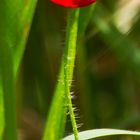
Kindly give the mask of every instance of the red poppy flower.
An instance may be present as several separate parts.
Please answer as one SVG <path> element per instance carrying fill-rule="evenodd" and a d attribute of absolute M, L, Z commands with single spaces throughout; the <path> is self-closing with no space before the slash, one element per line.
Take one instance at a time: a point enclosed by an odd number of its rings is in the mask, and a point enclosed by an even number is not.
<path fill-rule="evenodd" d="M 77 8 L 87 6 L 96 1 L 97 0 L 52 0 L 50 1 L 61 6 L 73 8 Z"/>

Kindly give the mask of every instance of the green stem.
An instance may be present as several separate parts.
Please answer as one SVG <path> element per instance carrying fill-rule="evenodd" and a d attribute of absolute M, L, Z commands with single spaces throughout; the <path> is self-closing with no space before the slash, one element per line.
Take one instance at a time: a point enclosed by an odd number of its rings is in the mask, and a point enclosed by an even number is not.
<path fill-rule="evenodd" d="M 71 9 L 71 11 L 69 11 L 68 20 L 68 22 L 66 30 L 67 31 L 66 38 L 66 46 L 64 52 L 64 77 L 65 91 L 67 99 L 68 107 L 68 108 L 70 115 L 71 120 L 74 134 L 75 138 L 75 140 L 78 140 L 78 132 L 76 122 L 72 105 L 71 97 L 70 93 L 71 83 L 73 75 L 74 65 L 76 53 L 76 45 L 77 39 L 78 25 L 79 9 Z"/>
<path fill-rule="evenodd" d="M 68 103 L 68 107 L 70 114 L 72 124 L 75 137 L 75 140 L 78 140 L 78 133 L 76 125 L 76 123 L 72 106 L 72 103 L 70 95 L 70 91 L 71 83 L 73 75 L 74 65 L 76 50 L 77 35 L 78 27 L 78 23 L 79 9 L 71 9 L 69 12 L 67 28 L 66 29 L 66 45 L 64 51 L 64 52 L 61 63 L 60 72 L 58 77 L 58 81 L 56 87 L 53 99 L 46 124 L 45 129 L 43 140 L 57 140 L 61 139 L 64 131 L 65 122 L 66 118 L 66 106 Z"/>

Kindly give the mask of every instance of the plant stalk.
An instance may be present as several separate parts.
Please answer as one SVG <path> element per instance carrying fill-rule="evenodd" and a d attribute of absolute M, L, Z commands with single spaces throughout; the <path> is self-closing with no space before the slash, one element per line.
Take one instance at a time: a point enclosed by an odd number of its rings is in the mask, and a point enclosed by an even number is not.
<path fill-rule="evenodd" d="M 71 87 L 73 74 L 74 68 L 75 59 L 76 53 L 76 47 L 77 37 L 78 27 L 79 9 L 70 9 L 68 17 L 67 25 L 66 32 L 67 30 L 66 37 L 66 46 L 64 52 L 64 78 L 65 90 L 68 106 L 68 108 L 72 124 L 75 140 L 78 140 L 78 132 L 75 117 L 73 108 L 72 104 L 70 91 Z"/>
<path fill-rule="evenodd" d="M 64 131 L 66 116 L 66 106 L 67 106 L 70 113 L 71 120 L 74 134 L 75 138 L 75 140 L 78 140 L 78 132 L 75 119 L 74 113 L 73 111 L 71 98 L 70 93 L 71 83 L 73 75 L 74 66 L 76 51 L 77 34 L 78 30 L 78 25 L 79 9 L 68 9 L 69 11 L 67 12 L 69 12 L 66 30 L 66 41 L 63 56 L 61 62 L 60 72 L 59 73 L 58 80 L 54 94 L 53 100 L 51 106 L 49 113 L 48 118 L 46 122 L 45 130 L 43 138 L 43 140 L 57 140 L 61 139 Z"/>

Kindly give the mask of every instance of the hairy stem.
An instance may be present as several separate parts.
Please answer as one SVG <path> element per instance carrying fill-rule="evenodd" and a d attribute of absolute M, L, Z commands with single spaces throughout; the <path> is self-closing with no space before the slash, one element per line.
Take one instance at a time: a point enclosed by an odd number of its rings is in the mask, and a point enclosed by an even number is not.
<path fill-rule="evenodd" d="M 57 140 L 61 139 L 64 131 L 66 116 L 66 105 L 68 105 L 68 109 L 70 113 L 71 119 L 72 124 L 75 137 L 76 140 L 78 140 L 78 133 L 76 125 L 76 123 L 73 111 L 71 98 L 70 95 L 70 91 L 71 83 L 73 75 L 74 64 L 76 51 L 77 34 L 78 28 L 78 21 L 79 9 L 69 9 L 68 24 L 67 23 L 66 34 L 66 43 L 63 56 L 62 58 L 60 70 L 58 78 L 58 80 L 54 94 L 53 100 L 51 106 L 46 124 L 45 129 L 43 140 Z"/>
<path fill-rule="evenodd" d="M 66 30 L 67 31 L 66 38 L 66 46 L 64 52 L 64 77 L 65 89 L 67 100 L 68 105 L 68 109 L 69 111 L 72 124 L 74 134 L 75 138 L 75 140 L 78 140 L 78 132 L 76 124 L 76 122 L 72 105 L 71 97 L 70 93 L 71 83 L 73 75 L 74 66 L 76 51 L 77 34 L 78 30 L 78 21 L 79 13 L 79 9 L 71 9 L 71 11 L 69 11 L 68 20 L 68 22 Z"/>

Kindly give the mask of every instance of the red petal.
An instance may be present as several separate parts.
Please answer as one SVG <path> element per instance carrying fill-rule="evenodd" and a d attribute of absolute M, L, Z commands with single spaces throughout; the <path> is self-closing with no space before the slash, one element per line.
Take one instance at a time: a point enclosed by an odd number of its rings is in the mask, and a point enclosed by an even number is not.
<path fill-rule="evenodd" d="M 50 1 L 58 5 L 66 7 L 74 8 L 83 7 L 89 5 L 94 2 L 96 2 L 96 0 L 52 0 Z"/>

